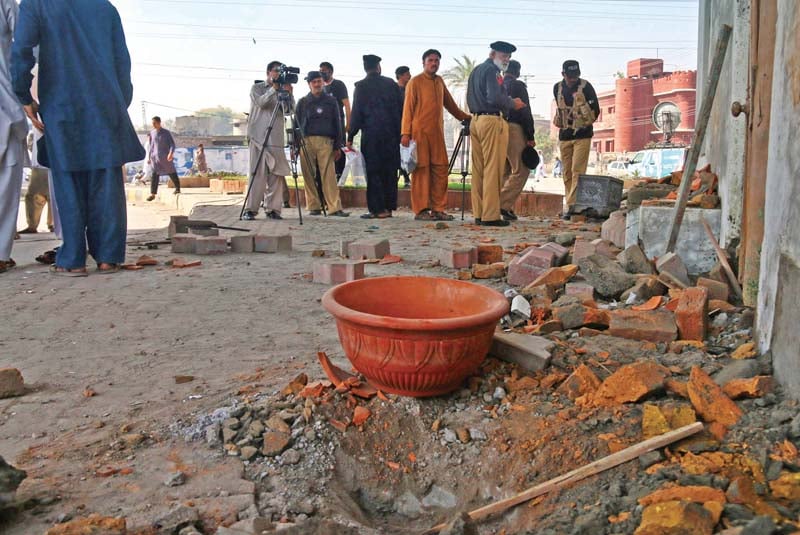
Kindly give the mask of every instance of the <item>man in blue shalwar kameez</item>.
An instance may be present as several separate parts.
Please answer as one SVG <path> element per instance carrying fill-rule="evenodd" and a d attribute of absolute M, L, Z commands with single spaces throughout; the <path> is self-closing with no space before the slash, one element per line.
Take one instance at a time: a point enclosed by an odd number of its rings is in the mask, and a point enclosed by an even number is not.
<path fill-rule="evenodd" d="M 144 159 L 144 152 L 127 113 L 133 94 L 130 75 L 131 63 L 119 14 L 108 0 L 22 0 L 12 50 L 12 78 L 14 90 L 35 127 L 44 131 L 48 165 L 51 170 L 63 228 L 63 244 L 57 253 L 55 273 L 80 277 L 86 274 L 86 247 L 97 263 L 99 272 L 115 272 L 125 259 L 127 222 L 122 166 L 126 163 Z M 39 45 L 39 104 L 31 96 L 32 70 L 36 61 L 33 51 Z"/>

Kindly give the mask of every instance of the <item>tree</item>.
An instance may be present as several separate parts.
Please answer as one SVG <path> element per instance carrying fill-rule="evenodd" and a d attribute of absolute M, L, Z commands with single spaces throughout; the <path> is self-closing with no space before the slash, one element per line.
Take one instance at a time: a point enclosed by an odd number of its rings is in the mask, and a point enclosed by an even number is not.
<path fill-rule="evenodd" d="M 199 117 L 219 117 L 228 121 L 232 121 L 234 117 L 234 112 L 231 108 L 218 105 L 219 106 L 200 109 L 195 111 L 195 115 Z"/>
<path fill-rule="evenodd" d="M 540 130 L 535 133 L 536 149 L 542 152 L 543 163 L 551 161 L 553 157 L 555 146 L 553 140 L 550 136 L 549 130 Z"/>
<path fill-rule="evenodd" d="M 442 73 L 443 80 L 447 83 L 455 101 L 462 110 L 466 110 L 466 102 L 467 86 L 469 77 L 477 65 L 477 61 L 470 58 L 466 55 L 462 55 L 461 58 L 453 58 L 456 65 Z M 445 119 L 446 131 L 452 134 L 452 138 L 448 140 L 448 145 L 453 146 L 461 130 L 461 125 L 451 115 L 446 115 Z"/>

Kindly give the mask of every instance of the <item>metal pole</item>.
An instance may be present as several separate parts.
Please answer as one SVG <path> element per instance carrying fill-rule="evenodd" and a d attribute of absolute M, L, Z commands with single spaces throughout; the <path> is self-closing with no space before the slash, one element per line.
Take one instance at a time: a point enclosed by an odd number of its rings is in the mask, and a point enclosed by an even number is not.
<path fill-rule="evenodd" d="M 703 101 L 695 131 L 695 137 L 688 153 L 683 175 L 675 208 L 669 239 L 665 253 L 674 252 L 690 191 L 692 178 L 696 170 L 699 157 L 704 141 L 723 64 L 732 32 L 732 27 L 724 24 L 719 35 L 708 80 L 703 95 Z"/>

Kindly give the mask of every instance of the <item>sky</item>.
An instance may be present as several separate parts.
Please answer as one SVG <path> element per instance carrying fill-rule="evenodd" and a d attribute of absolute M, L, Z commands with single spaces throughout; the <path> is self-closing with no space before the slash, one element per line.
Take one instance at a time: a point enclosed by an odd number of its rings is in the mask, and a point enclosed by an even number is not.
<path fill-rule="evenodd" d="M 698 0 L 507 0 L 502 3 L 472 0 L 265 0 L 112 0 L 122 18 L 133 63 L 134 101 L 129 111 L 137 127 L 142 124 L 143 117 L 191 115 L 194 110 L 222 105 L 241 113 L 249 109 L 249 90 L 254 79 L 263 79 L 267 62 L 276 59 L 302 70 L 298 94 L 308 92 L 302 75 L 317 68 L 320 61 L 330 61 L 335 67 L 334 77 L 345 82 L 352 96 L 353 84 L 364 76 L 361 57 L 364 53 L 382 56 L 383 74 L 393 78 L 396 66 L 409 65 L 413 75 L 421 72 L 421 53 L 430 47 L 441 50 L 443 57 L 440 73 L 455 65 L 454 58 L 466 55 L 479 61 L 488 57 L 490 42 L 505 39 L 519 47 L 513 58 L 521 62 L 534 113 L 549 117 L 553 84 L 560 79 L 561 65 L 565 59 L 576 59 L 581 63 L 582 77 L 590 81 L 598 92 L 614 88 L 614 74 L 626 70 L 627 61 L 641 57 L 664 59 L 665 70 L 694 70 L 697 64 Z"/>

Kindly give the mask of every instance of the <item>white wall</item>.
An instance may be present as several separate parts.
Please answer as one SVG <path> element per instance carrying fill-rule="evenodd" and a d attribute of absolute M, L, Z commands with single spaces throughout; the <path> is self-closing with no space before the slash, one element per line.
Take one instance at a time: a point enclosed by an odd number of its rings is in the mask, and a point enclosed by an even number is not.
<path fill-rule="evenodd" d="M 775 375 L 796 399 L 800 397 L 800 308 L 797 304 L 800 292 L 800 201 L 800 87 L 800 4 L 795 0 L 778 0 L 772 103 L 765 206 L 765 231 L 762 246 L 760 280 L 757 316 L 757 336 L 761 352 L 772 350 Z"/>
<path fill-rule="evenodd" d="M 745 153 L 746 117 L 733 118 L 730 111 L 731 105 L 736 100 L 742 103 L 746 102 L 749 65 L 750 14 L 750 0 L 700 0 L 699 27 L 697 109 L 699 113 L 719 32 L 723 24 L 731 25 L 733 30 L 715 98 L 703 150 L 698 167 L 711 163 L 711 170 L 719 176 L 723 223 L 720 240 L 723 247 L 727 247 L 730 242 L 739 238 L 742 214 L 742 200 Z"/>

